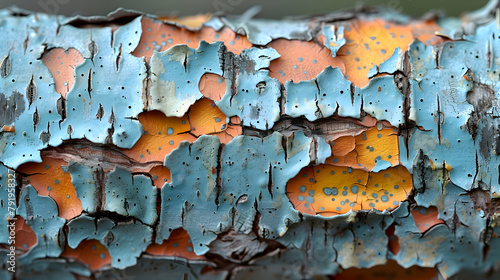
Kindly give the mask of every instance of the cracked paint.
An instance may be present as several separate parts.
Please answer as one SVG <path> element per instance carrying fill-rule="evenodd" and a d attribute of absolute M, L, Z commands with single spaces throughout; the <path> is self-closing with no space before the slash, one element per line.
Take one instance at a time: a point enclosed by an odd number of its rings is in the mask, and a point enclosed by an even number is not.
<path fill-rule="evenodd" d="M 272 20 L 256 18 L 257 8 L 238 16 L 205 14 L 189 17 L 159 17 L 121 9 L 102 17 L 67 17 L 32 13 L 11 8 L 0 11 L 0 142 L 0 239 L 1 279 L 133 279 L 170 277 L 184 279 L 311 279 L 317 277 L 341 279 L 380 279 L 390 277 L 422 279 L 499 276 L 500 150 L 498 100 L 500 77 L 497 1 L 493 0 L 484 9 L 455 20 L 437 15 L 416 20 L 380 9 L 360 9 L 307 17 Z M 8 272 L 9 235 L 16 234 L 17 273 Z M 15 181 L 15 208 L 10 211 L 8 186 Z M 14 231 L 9 231 L 10 218 L 16 218 Z"/>

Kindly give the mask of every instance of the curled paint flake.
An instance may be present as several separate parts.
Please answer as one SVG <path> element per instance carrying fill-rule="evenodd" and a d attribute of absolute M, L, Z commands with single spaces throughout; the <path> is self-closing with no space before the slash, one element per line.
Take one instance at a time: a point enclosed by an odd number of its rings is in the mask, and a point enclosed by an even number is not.
<path fill-rule="evenodd" d="M 335 57 L 338 50 L 346 43 L 346 39 L 344 37 L 344 26 L 327 25 L 322 28 L 322 32 L 325 38 L 325 40 L 324 45 L 331 50 L 332 56 Z"/>

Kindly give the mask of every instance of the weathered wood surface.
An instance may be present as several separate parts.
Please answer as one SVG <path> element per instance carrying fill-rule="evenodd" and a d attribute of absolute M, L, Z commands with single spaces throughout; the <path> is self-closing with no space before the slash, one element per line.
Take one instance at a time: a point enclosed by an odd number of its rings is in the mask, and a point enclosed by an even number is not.
<path fill-rule="evenodd" d="M 431 15 L 416 20 L 385 10 L 368 8 L 313 17 L 278 20 L 256 19 L 251 11 L 241 16 L 198 16 L 186 18 L 160 18 L 122 9 L 106 17 L 70 18 L 12 10 L 0 10 L 0 176 L 0 239 L 1 279 L 83 279 L 143 279 L 147 277 L 174 279 L 309 279 L 313 277 L 343 279 L 385 279 L 390 277 L 422 279 L 483 277 L 494 279 L 499 276 L 500 246 L 498 218 L 500 195 L 500 151 L 498 99 L 500 38 L 498 5 L 494 0 L 483 9 L 454 20 Z"/>

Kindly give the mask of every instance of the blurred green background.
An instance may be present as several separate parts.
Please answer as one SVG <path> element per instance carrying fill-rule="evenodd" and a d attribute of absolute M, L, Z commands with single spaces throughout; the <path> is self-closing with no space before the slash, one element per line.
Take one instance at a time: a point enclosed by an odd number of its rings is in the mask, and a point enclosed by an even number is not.
<path fill-rule="evenodd" d="M 161 15 L 175 14 L 182 15 L 189 15 L 208 12 L 223 11 L 230 14 L 240 14 L 252 6 L 261 5 L 262 11 L 258 17 L 271 18 L 280 18 L 286 16 L 291 16 L 309 14 L 321 14 L 344 8 L 354 7 L 363 2 L 367 4 L 376 6 L 389 7 L 408 15 L 418 17 L 431 10 L 440 10 L 451 16 L 457 17 L 468 11 L 472 11 L 484 6 L 489 1 L 485 0 L 369 0 L 362 1 L 350 0 L 284 0 L 280 1 L 268 0 L 172 0 L 163 1 L 159 0 L 125 0 L 119 1 L 97 0 L 0 0 L 0 9 L 14 5 L 28 10 L 62 14 L 69 16 L 78 15 L 103 15 L 119 7 L 138 10 L 152 14 Z"/>

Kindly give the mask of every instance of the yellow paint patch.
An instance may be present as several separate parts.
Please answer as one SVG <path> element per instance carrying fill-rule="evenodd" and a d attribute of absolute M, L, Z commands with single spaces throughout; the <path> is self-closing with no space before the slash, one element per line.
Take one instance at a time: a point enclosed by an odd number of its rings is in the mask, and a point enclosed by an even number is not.
<path fill-rule="evenodd" d="M 372 170 L 375 166 L 377 160 L 382 160 L 390 162 L 393 167 L 399 163 L 399 151 L 397 131 L 393 128 L 383 128 L 379 130 L 374 126 L 356 137 L 356 149 L 358 156 L 357 158 L 359 166 L 368 170 Z"/>
<path fill-rule="evenodd" d="M 353 84 L 359 87 L 363 87 L 367 85 L 369 80 L 367 76 L 368 72 L 373 66 L 378 65 L 388 59 L 393 53 L 395 49 L 399 47 L 404 51 L 408 50 L 408 45 L 416 38 L 428 45 L 435 44 L 443 42 L 441 37 L 436 36 L 435 32 L 440 30 L 439 26 L 433 21 L 417 21 L 402 25 L 386 21 L 381 19 L 371 21 L 353 20 L 345 30 L 346 44 L 338 51 L 337 56 L 341 58 L 345 65 L 345 75 Z"/>
<path fill-rule="evenodd" d="M 395 166 L 399 164 L 399 145 L 397 131 L 394 127 L 383 127 L 380 131 L 375 125 L 360 134 L 355 136 L 342 136 L 334 140 L 331 144 L 332 155 L 325 162 L 326 164 L 349 167 L 356 169 L 363 169 L 367 171 L 372 171 L 378 160 L 383 160 L 389 162 L 391 166 Z"/>
<path fill-rule="evenodd" d="M 343 167 L 324 164 L 319 166 L 307 167 L 301 170 L 298 175 L 289 181 L 287 187 L 287 192 L 289 197 L 295 208 L 300 212 L 315 215 L 329 216 L 346 213 L 350 210 L 367 210 L 371 209 L 384 210 L 392 210 L 402 201 L 406 199 L 412 187 L 411 174 L 402 166 L 391 167 L 378 173 L 370 172 L 349 167 Z"/>

